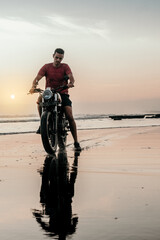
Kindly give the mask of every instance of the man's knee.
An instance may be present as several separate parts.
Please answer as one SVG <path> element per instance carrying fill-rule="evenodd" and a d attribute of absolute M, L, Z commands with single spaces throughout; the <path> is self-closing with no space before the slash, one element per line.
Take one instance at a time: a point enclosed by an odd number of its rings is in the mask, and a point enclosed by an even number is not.
<path fill-rule="evenodd" d="M 69 121 L 73 121 L 74 120 L 72 112 L 72 107 L 68 106 L 65 106 L 64 108 L 66 116 Z"/>

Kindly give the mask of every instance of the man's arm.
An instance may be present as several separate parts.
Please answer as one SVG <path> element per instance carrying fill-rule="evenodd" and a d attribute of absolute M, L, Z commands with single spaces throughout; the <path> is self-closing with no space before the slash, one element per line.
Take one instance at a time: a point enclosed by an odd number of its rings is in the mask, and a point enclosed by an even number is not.
<path fill-rule="evenodd" d="M 70 88 L 74 87 L 74 84 L 75 80 L 72 73 L 71 73 L 69 74 L 68 75 L 69 79 L 69 83 L 66 85 Z"/>
<path fill-rule="evenodd" d="M 29 92 L 32 94 L 33 92 L 34 94 L 34 89 L 37 87 L 38 83 L 42 77 L 42 76 L 38 74 L 34 80 L 33 79 L 32 86 Z"/>

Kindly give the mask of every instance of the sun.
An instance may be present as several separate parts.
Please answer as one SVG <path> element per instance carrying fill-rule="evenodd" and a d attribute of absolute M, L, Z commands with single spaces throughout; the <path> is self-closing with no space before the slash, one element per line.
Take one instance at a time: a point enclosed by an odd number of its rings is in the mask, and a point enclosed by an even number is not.
<path fill-rule="evenodd" d="M 15 99 L 15 95 L 13 94 L 11 94 L 10 97 L 11 99 Z"/>

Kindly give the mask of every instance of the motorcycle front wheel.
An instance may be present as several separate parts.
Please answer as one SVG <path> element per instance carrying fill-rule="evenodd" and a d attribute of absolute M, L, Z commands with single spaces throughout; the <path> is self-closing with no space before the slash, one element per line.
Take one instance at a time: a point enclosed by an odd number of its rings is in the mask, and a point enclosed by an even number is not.
<path fill-rule="evenodd" d="M 67 137 L 68 133 L 67 135 L 68 125 L 68 120 L 66 120 L 66 118 L 63 112 L 59 117 L 58 128 L 58 144 L 60 148 L 64 148 L 66 147 Z"/>
<path fill-rule="evenodd" d="M 45 151 L 49 154 L 54 154 L 57 149 L 58 140 L 57 133 L 57 117 L 56 113 L 54 116 L 51 112 L 44 111 L 41 117 L 41 137 L 42 141 Z"/>

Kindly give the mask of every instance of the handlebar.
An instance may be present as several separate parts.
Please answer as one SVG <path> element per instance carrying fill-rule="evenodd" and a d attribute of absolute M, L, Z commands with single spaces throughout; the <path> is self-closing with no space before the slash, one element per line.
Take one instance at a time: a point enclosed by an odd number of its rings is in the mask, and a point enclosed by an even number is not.
<path fill-rule="evenodd" d="M 68 86 L 66 85 L 62 85 L 64 86 L 60 86 L 54 89 L 54 88 L 50 90 L 57 92 L 55 91 L 59 90 L 63 90 L 68 89 Z M 43 90 L 39 88 L 35 88 L 33 92 L 34 93 L 41 93 L 45 90 Z M 30 92 L 28 93 L 26 94 L 33 94 Z"/>
<path fill-rule="evenodd" d="M 68 89 L 68 86 L 67 85 L 63 85 L 59 87 L 58 87 L 52 90 L 57 91 L 59 89 L 63 90 Z"/>

